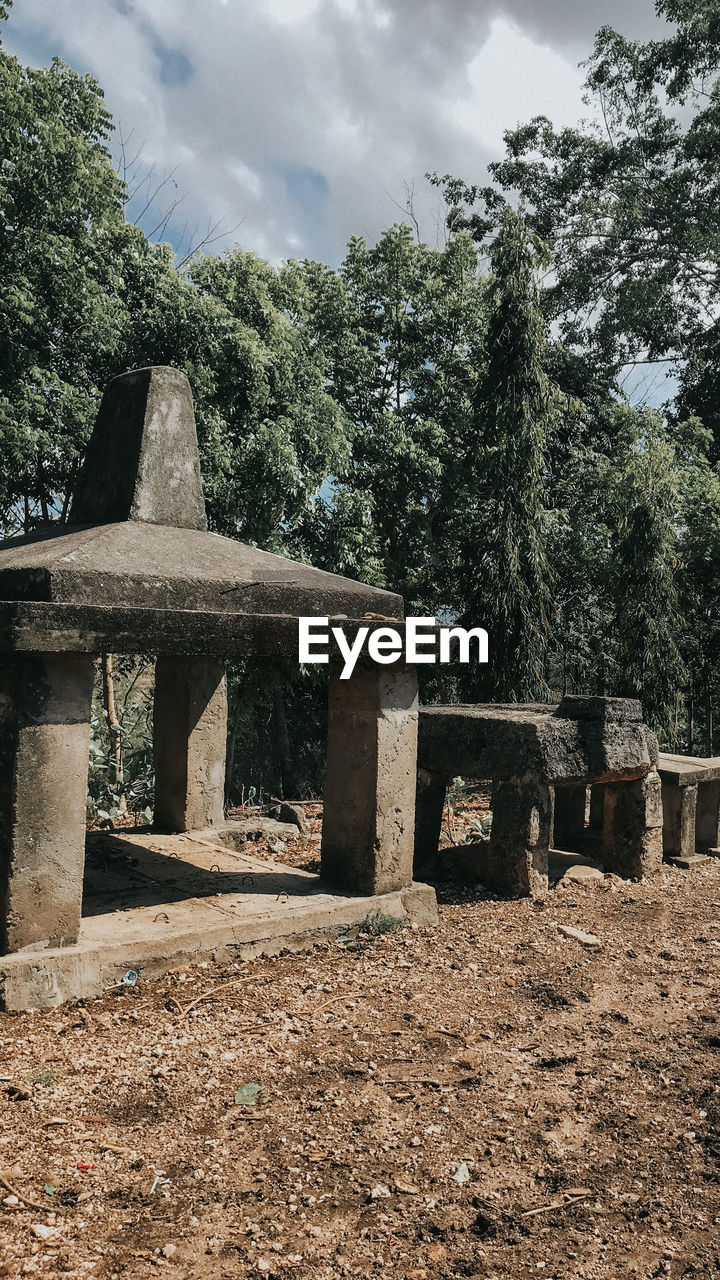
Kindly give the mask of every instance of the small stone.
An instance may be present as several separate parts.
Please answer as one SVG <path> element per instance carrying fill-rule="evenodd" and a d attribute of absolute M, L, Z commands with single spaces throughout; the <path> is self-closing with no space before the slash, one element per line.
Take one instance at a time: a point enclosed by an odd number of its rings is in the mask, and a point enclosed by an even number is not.
<path fill-rule="evenodd" d="M 294 805 L 287 802 L 282 802 L 279 807 L 279 820 L 283 822 L 291 823 L 297 826 L 301 833 L 307 834 L 308 830 L 304 810 L 298 805 Z"/>
<path fill-rule="evenodd" d="M 20 1202 L 18 1197 L 12 1194 L 4 1197 L 2 1203 L 10 1207 L 18 1205 Z"/>
<path fill-rule="evenodd" d="M 560 933 L 566 937 L 576 941 L 581 945 L 590 948 L 597 948 L 602 945 L 599 939 L 594 935 L 575 928 L 571 926 L 559 925 L 558 928 Z"/>
<path fill-rule="evenodd" d="M 421 1188 L 414 1182 L 408 1179 L 402 1178 L 397 1178 L 394 1185 L 396 1190 L 402 1193 L 410 1195 L 416 1195 L 420 1194 Z"/>
<path fill-rule="evenodd" d="M 57 1235 L 57 1228 L 52 1227 L 42 1223 L 31 1224 L 30 1229 L 33 1234 L 39 1239 L 46 1241 L 51 1239 Z"/>
<path fill-rule="evenodd" d="M 371 1190 L 369 1198 L 375 1200 L 390 1197 L 391 1193 L 388 1187 L 382 1184 L 378 1184 Z"/>
<path fill-rule="evenodd" d="M 560 885 L 594 882 L 602 882 L 604 879 L 604 873 L 597 867 L 581 864 L 576 864 L 569 867 L 563 875 L 560 881 Z"/>
<path fill-rule="evenodd" d="M 172 1243 L 168 1243 L 162 1248 L 161 1252 L 164 1257 L 168 1259 L 172 1259 L 177 1252 L 177 1246 Z"/>

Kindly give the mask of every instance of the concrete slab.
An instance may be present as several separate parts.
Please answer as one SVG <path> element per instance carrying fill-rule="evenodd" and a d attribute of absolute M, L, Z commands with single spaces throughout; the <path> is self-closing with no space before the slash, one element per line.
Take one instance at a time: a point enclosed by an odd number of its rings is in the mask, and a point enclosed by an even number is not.
<path fill-rule="evenodd" d="M 624 782 L 641 778 L 656 766 L 658 751 L 656 738 L 643 722 L 640 703 L 633 699 L 584 697 L 567 694 L 559 704 L 482 704 L 422 707 L 419 719 L 418 766 L 430 775 L 447 779 L 455 776 L 500 781 L 536 775 L 552 784 Z"/>
<path fill-rule="evenodd" d="M 658 770 L 664 783 L 669 782 L 675 785 L 684 786 L 697 782 L 720 780 L 720 757 L 712 757 L 704 758 L 684 756 L 661 752 L 659 755 Z"/>
<path fill-rule="evenodd" d="M 670 857 L 665 860 L 677 868 L 686 870 L 697 869 L 708 865 L 712 859 L 706 855 L 698 854 L 693 854 L 685 856 Z"/>
<path fill-rule="evenodd" d="M 359 619 L 368 611 L 401 619 L 404 607 L 400 596 L 269 553 L 214 533 L 129 521 L 97 526 L 83 527 L 51 525 L 27 536 L 10 539 L 0 544 L 0 597 L 4 600 L 21 600 L 92 607 L 101 599 L 106 606 L 245 614 L 305 616 L 342 614 Z"/>
<path fill-rule="evenodd" d="M 180 836 L 140 832 L 92 833 L 88 845 L 83 915 L 77 944 L 56 948 L 31 947 L 0 958 L 0 1006 L 8 1012 L 57 1005 L 72 999 L 94 997 L 121 981 L 126 970 L 137 970 L 141 982 L 196 961 L 244 958 L 307 946 L 322 935 L 334 935 L 377 911 L 431 925 L 437 918 L 435 893 L 429 886 L 414 884 L 405 889 L 378 895 L 344 895 L 328 892 L 317 875 L 225 846 L 223 828 Z M 231 828 L 227 839 L 238 838 Z"/>
<path fill-rule="evenodd" d="M 579 880 L 584 879 L 584 873 L 591 872 L 590 880 L 597 874 L 602 878 L 603 874 L 602 861 L 587 856 L 551 848 L 549 852 L 548 866 L 550 885 L 556 885 L 561 882 L 569 883 L 575 876 Z"/>

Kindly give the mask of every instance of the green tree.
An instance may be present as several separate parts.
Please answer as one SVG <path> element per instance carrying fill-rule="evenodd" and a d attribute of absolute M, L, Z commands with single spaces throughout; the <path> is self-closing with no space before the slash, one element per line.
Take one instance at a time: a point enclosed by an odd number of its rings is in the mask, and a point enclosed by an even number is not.
<path fill-rule="evenodd" d="M 0 47 L 0 303 L 0 521 L 7 531 L 26 530 L 51 518 L 62 518 L 104 384 L 124 368 L 167 362 L 187 371 L 195 394 L 209 510 L 214 528 L 271 546 L 289 545 L 302 513 L 328 474 L 342 466 L 348 454 L 343 417 L 326 391 L 323 359 L 310 349 L 289 310 L 292 301 L 276 270 L 240 249 L 225 257 L 197 259 L 187 275 L 175 269 L 171 245 L 152 244 L 124 217 L 125 190 L 113 168 L 107 145 L 113 125 L 98 84 L 54 59 L 50 68 L 25 68 Z"/>
<path fill-rule="evenodd" d="M 619 407 L 615 457 L 610 465 L 605 489 L 615 508 L 612 518 L 613 538 L 611 548 L 611 593 L 614 604 L 611 636 L 607 639 L 614 662 L 613 693 L 624 696 L 640 698 L 646 716 L 667 745 L 676 745 L 675 712 L 676 694 L 685 677 L 679 647 L 683 624 L 679 598 L 681 558 L 678 530 L 681 510 L 680 470 L 673 445 L 658 414 Z"/>
<path fill-rule="evenodd" d="M 548 526 L 546 455 L 557 395 L 545 371 L 548 346 L 539 301 L 537 270 L 545 261 L 544 246 L 529 233 L 522 216 L 506 210 L 493 248 L 486 347 L 487 369 L 479 383 L 475 399 L 475 429 L 462 458 L 469 503 L 456 511 L 463 523 L 460 560 L 461 574 L 455 589 L 467 624 L 487 626 L 490 639 L 490 661 L 487 677 L 480 681 L 499 700 L 542 699 L 548 692 L 546 662 L 550 629 L 551 572 L 547 554 Z"/>
<path fill-rule="evenodd" d="M 702 361 L 707 344 L 717 351 L 718 329 L 714 304 L 720 282 L 720 28 L 716 0 L 657 0 L 656 11 L 670 23 L 667 38 L 646 43 L 629 40 L 607 26 L 599 31 L 589 63 L 586 85 L 592 116 L 578 128 L 555 129 L 549 120 L 541 116 L 505 134 L 506 158 L 490 165 L 493 185 L 471 185 L 450 177 L 434 179 L 444 187 L 452 224 L 468 226 L 479 240 L 493 233 L 507 200 L 522 198 L 531 227 L 547 241 L 553 255 L 554 283 L 545 296 L 548 313 L 559 324 L 565 343 L 590 352 L 609 377 L 629 362 L 666 360 L 680 368 Z"/>
<path fill-rule="evenodd" d="M 678 582 L 683 625 L 679 642 L 687 674 L 685 693 L 686 711 L 684 719 L 687 750 L 714 754 L 714 710 L 718 705 L 720 658 L 720 476 L 719 464 L 711 462 L 712 434 L 695 418 L 679 424 L 673 431 L 679 475 L 681 501 L 679 535 L 682 564 Z"/>
<path fill-rule="evenodd" d="M 195 390 L 206 493 L 213 526 L 223 533 L 306 559 L 312 549 L 305 525 L 318 492 L 330 476 L 346 468 L 349 458 L 348 421 L 326 387 L 326 362 L 300 319 L 304 309 L 302 276 L 275 269 L 255 255 L 237 248 L 226 254 L 198 258 L 189 268 L 193 299 L 185 325 L 189 324 L 182 345 L 176 342 L 173 362 L 185 366 Z"/>
<path fill-rule="evenodd" d="M 0 48 L 0 151 L 4 160 L 0 174 L 0 518 L 11 527 L 18 515 L 25 526 L 52 513 L 55 496 L 65 490 L 94 401 L 95 371 L 114 344 L 118 309 L 112 227 L 121 210 L 121 189 L 104 147 L 110 122 L 97 85 L 54 60 L 50 69 L 26 69 Z"/>
<path fill-rule="evenodd" d="M 475 247 L 467 235 L 452 237 L 444 249 L 436 250 L 415 242 L 410 227 L 399 225 L 386 230 L 373 247 L 355 237 L 337 273 L 314 262 L 295 265 L 306 282 L 309 298 L 306 324 L 326 362 L 329 391 L 349 422 L 352 458 L 320 497 L 314 517 L 328 566 L 386 583 L 404 595 L 409 609 L 435 612 L 451 604 L 451 539 L 449 531 L 455 499 L 458 460 L 467 439 L 478 369 L 483 361 L 487 286 Z"/>

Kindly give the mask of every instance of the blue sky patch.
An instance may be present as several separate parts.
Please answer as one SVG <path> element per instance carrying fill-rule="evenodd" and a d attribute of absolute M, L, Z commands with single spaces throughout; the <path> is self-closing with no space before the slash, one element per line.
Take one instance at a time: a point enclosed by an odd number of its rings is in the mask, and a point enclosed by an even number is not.
<path fill-rule="evenodd" d="M 194 70 L 192 62 L 182 50 L 166 46 L 155 36 L 153 42 L 153 48 L 160 61 L 160 81 L 164 84 L 174 86 L 185 84 L 192 77 Z"/>
<path fill-rule="evenodd" d="M 317 212 L 318 205 L 324 203 L 329 193 L 329 185 L 327 180 L 321 172 L 306 166 L 289 164 L 282 167 L 288 199 L 307 212 Z"/>

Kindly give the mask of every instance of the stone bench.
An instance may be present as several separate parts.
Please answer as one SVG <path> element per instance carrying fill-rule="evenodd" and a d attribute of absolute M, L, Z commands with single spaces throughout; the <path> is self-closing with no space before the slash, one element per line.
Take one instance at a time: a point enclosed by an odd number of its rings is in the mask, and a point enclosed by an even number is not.
<path fill-rule="evenodd" d="M 425 869 L 436 860 L 447 784 L 456 776 L 493 780 L 493 820 L 489 844 L 477 848 L 484 859 L 481 878 L 493 891 L 510 896 L 542 895 L 548 885 L 548 853 L 554 838 L 563 848 L 585 830 L 587 786 L 601 787 L 603 810 L 602 858 L 606 869 L 632 879 L 656 873 L 662 862 L 662 804 L 657 741 L 643 721 L 640 703 L 632 699 L 567 696 L 558 704 L 465 705 L 421 708 L 419 722 L 415 852 L 416 868 Z"/>
<path fill-rule="evenodd" d="M 667 858 L 687 858 L 699 853 L 715 850 L 720 846 L 720 757 L 700 758 L 660 753 L 658 766 L 662 787 L 663 819 L 663 849 Z"/>

